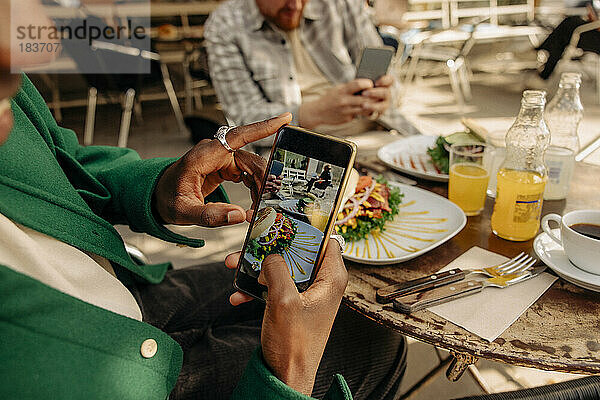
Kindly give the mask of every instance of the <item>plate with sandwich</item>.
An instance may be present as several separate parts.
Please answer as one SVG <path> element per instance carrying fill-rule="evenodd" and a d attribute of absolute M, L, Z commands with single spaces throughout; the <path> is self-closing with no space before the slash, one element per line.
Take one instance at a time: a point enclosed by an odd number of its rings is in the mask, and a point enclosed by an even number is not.
<path fill-rule="evenodd" d="M 261 263 L 268 255 L 275 254 L 282 255 L 290 271 L 291 276 L 297 283 L 309 280 L 311 275 L 318 249 L 323 233 L 313 226 L 277 211 L 271 207 L 265 207 L 259 211 L 254 224 L 247 250 L 244 256 L 255 272 L 259 272 Z"/>
<path fill-rule="evenodd" d="M 436 136 L 417 135 L 403 138 L 380 148 L 377 154 L 379 159 L 392 169 L 420 178 L 432 181 L 447 182 L 449 178 L 448 172 L 449 166 L 449 149 L 452 144 L 483 142 L 487 134 L 486 130 L 470 119 L 463 119 L 462 122 L 465 127 L 463 131 L 453 133 L 446 136 Z"/>
<path fill-rule="evenodd" d="M 442 244 L 460 232 L 466 223 L 466 216 L 460 208 L 445 198 L 426 190 L 407 185 L 389 183 L 382 179 L 369 176 L 362 176 L 348 183 L 349 188 L 345 194 L 335 227 L 336 232 L 344 237 L 346 244 L 343 254 L 345 259 L 367 264 L 390 264 L 403 262 L 423 254 Z"/>

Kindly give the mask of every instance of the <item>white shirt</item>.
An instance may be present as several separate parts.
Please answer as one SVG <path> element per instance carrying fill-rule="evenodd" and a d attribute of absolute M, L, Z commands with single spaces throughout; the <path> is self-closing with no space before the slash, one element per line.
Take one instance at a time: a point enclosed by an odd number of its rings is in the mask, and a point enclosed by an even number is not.
<path fill-rule="evenodd" d="M 109 261 L 97 255 L 85 252 L 49 236 L 13 222 L 4 215 L 0 213 L 0 264 L 26 275 L 62 292 L 94 305 L 136 320 L 142 320 L 141 310 L 130 291 L 116 278 L 114 271 Z"/>

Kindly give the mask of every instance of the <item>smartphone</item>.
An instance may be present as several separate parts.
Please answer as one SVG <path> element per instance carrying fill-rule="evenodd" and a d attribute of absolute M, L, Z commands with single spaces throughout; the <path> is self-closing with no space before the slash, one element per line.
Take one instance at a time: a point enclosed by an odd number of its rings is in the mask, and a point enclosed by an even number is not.
<path fill-rule="evenodd" d="M 272 171 L 275 165 L 282 164 L 282 178 L 292 178 L 295 185 L 283 185 L 275 192 L 265 193 L 266 175 L 262 184 L 259 203 L 252 218 L 244 243 L 233 286 L 238 290 L 262 300 L 266 299 L 267 288 L 257 282 L 262 262 L 269 254 L 281 254 L 299 291 L 305 291 L 314 280 L 325 251 L 354 161 L 356 153 L 356 144 L 342 139 L 328 136 L 291 126 L 284 126 L 278 132 L 268 162 L 267 171 Z"/>
<path fill-rule="evenodd" d="M 367 78 L 375 82 L 381 77 L 386 74 L 388 70 L 395 51 L 393 47 L 387 46 L 380 47 L 368 47 L 363 49 L 360 61 L 357 69 L 356 78 Z"/>

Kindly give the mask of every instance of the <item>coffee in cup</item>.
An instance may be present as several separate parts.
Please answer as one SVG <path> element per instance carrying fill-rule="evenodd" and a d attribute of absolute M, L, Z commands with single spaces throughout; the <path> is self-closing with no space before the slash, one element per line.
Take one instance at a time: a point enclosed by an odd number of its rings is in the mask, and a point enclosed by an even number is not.
<path fill-rule="evenodd" d="M 579 223 L 568 226 L 576 232 L 594 239 L 600 240 L 600 225 L 595 224 L 583 223 Z"/>
<path fill-rule="evenodd" d="M 574 265 L 583 270 L 590 273 L 600 275 L 600 210 L 576 210 L 561 216 L 557 214 L 549 214 L 543 217 L 541 223 L 542 229 L 548 234 L 550 238 L 563 247 L 565 253 L 569 259 Z M 549 226 L 549 221 L 556 221 L 560 226 L 561 234 L 560 238 L 556 237 Z"/>

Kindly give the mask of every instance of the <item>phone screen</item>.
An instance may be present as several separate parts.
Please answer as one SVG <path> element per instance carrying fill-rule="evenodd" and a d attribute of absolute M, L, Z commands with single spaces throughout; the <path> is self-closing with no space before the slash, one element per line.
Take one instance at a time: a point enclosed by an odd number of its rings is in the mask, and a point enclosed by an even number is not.
<path fill-rule="evenodd" d="M 318 135 L 294 127 L 284 127 L 278 134 L 267 168 L 266 178 L 261 193 L 260 202 L 255 211 L 242 252 L 235 284 L 236 288 L 259 298 L 264 297 L 267 289 L 257 282 L 263 260 L 270 254 L 278 254 L 282 256 L 294 281 L 300 290 L 304 290 L 312 283 L 325 243 L 324 239 L 330 231 L 336 216 L 337 205 L 341 198 L 341 193 L 354 158 L 355 148 L 351 143 Z"/>

